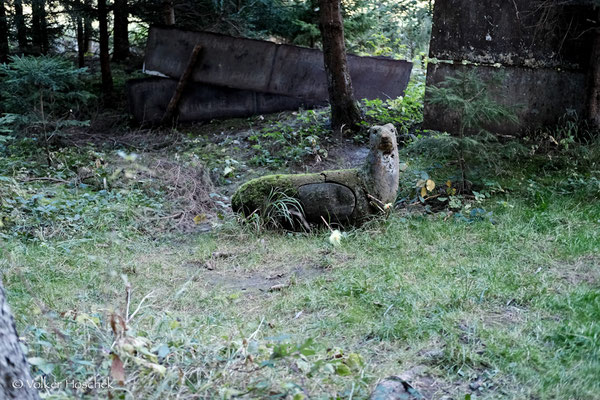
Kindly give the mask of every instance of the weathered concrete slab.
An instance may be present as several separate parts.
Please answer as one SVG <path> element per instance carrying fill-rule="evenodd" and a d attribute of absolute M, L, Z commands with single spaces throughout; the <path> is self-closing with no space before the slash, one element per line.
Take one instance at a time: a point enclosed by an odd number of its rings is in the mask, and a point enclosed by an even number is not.
<path fill-rule="evenodd" d="M 430 57 L 446 60 L 468 61 L 488 64 L 501 63 L 508 66 L 555 67 L 577 69 L 585 68 L 589 62 L 591 43 L 591 29 L 594 25 L 591 3 L 560 0 L 535 1 L 529 0 L 484 0 L 480 1 L 464 0 L 442 0 L 435 3 L 430 52 Z"/>
<path fill-rule="evenodd" d="M 145 58 L 145 71 L 151 74 L 178 79 L 184 71 L 191 51 L 196 44 L 202 44 L 203 50 L 192 77 L 195 82 L 268 93 L 284 95 L 319 101 L 328 99 L 327 86 L 322 54 L 319 50 L 250 39 L 237 38 L 213 33 L 188 31 L 167 27 L 151 27 L 149 34 Z M 410 78 L 412 63 L 408 62 L 377 57 L 361 57 L 349 55 L 348 62 L 356 98 L 395 98 L 403 94 Z"/>
<path fill-rule="evenodd" d="M 437 85 L 458 72 L 474 68 L 484 80 L 494 73 L 502 71 L 506 77 L 503 87 L 494 88 L 495 98 L 501 103 L 520 106 L 519 123 L 513 126 L 503 123 L 485 127 L 490 131 L 507 134 L 515 134 L 534 127 L 554 124 L 569 110 L 575 110 L 581 115 L 585 115 L 586 93 L 586 76 L 590 66 L 593 26 L 598 24 L 591 2 L 550 0 L 542 2 L 526 0 L 484 0 L 475 2 L 470 0 L 443 0 L 435 3 L 430 53 L 431 58 L 450 62 L 432 63 L 428 65 L 427 86 Z M 458 121 L 446 108 L 426 103 L 423 128 L 457 132 Z"/>
<path fill-rule="evenodd" d="M 304 215 L 307 220 L 314 221 L 318 221 L 321 216 L 329 216 L 332 220 L 343 221 L 351 219 L 353 213 L 356 206 L 356 197 L 352 190 L 345 185 L 333 182 L 325 182 L 321 183 L 309 183 L 298 188 L 298 198 L 303 206 Z"/>
<path fill-rule="evenodd" d="M 525 128 L 555 124 L 568 110 L 574 110 L 581 116 L 585 111 L 585 101 L 581 97 L 585 92 L 586 74 L 581 71 L 546 69 L 536 69 L 516 67 L 500 69 L 505 75 L 505 80 L 503 86 L 493 88 L 492 93 L 498 102 L 506 106 L 515 106 L 519 121 L 517 125 L 505 122 L 495 125 L 489 125 L 484 128 L 494 132 L 513 135 Z M 457 72 L 472 69 L 476 69 L 478 75 L 485 81 L 500 71 L 499 68 L 487 66 L 467 66 L 460 64 L 430 64 L 428 68 L 427 86 L 438 86 L 447 76 L 454 76 Z M 424 114 L 424 128 L 441 131 L 458 132 L 459 122 L 457 117 L 444 108 L 427 105 Z"/>
<path fill-rule="evenodd" d="M 183 94 L 179 105 L 178 112 L 180 122 L 191 122 L 219 118 L 247 117 L 252 115 L 290 110 L 319 105 L 318 103 L 285 96 L 214 86 L 192 82 L 186 89 Z M 127 84 L 128 101 L 130 112 L 139 123 L 156 123 L 161 120 L 177 85 L 177 81 L 173 79 L 159 78 L 131 79 Z"/>

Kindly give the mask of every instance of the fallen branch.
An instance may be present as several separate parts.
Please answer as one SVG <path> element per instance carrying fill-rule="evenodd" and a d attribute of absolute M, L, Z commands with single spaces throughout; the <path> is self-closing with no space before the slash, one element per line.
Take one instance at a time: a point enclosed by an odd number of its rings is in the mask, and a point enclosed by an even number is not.
<path fill-rule="evenodd" d="M 176 110 L 177 110 L 179 104 L 183 93 L 190 80 L 195 65 L 196 65 L 200 51 L 201 51 L 202 47 L 201 45 L 197 44 L 194 48 L 192 52 L 188 63 L 186 68 L 179 81 L 175 91 L 169 103 L 161 121 L 161 125 L 165 125 L 171 123 Z"/>

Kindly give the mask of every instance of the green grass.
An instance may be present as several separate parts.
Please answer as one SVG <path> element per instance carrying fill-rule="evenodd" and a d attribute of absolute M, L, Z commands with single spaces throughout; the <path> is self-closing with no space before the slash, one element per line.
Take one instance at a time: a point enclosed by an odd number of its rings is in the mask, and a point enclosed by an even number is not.
<path fill-rule="evenodd" d="M 600 389 L 600 209 L 594 179 L 598 178 L 597 166 L 580 159 L 556 170 L 554 162 L 531 159 L 502 164 L 503 173 L 495 174 L 495 166 L 478 169 L 476 185 L 490 179 L 503 188 L 478 201 L 463 198 L 462 209 L 435 213 L 398 211 L 347 233 L 339 248 L 328 243 L 328 230 L 304 234 L 257 232 L 227 216 L 212 233 L 152 233 L 135 208 L 156 199 L 142 191 L 123 191 L 128 201 L 98 202 L 99 211 L 82 206 L 87 223 L 50 238 L 7 234 L 15 225 L 6 225 L 0 246 L 0 269 L 20 333 L 29 350 L 35 376 L 47 375 L 49 383 L 110 377 L 114 356 L 125 363 L 125 385 L 120 386 L 113 375 L 111 394 L 115 398 L 296 398 L 367 398 L 379 378 L 407 373 L 414 386 L 429 398 L 462 398 L 473 392 L 477 398 L 536 399 L 596 399 Z M 72 188 L 38 183 L 19 184 L 11 181 L 2 193 L 55 193 L 48 199 L 79 198 Z M 411 163 L 405 181 L 411 183 L 413 174 L 425 169 L 440 183 L 455 172 L 431 166 L 431 160 L 409 147 L 402 156 Z M 61 388 L 49 391 L 47 399 L 106 397 L 107 389 L 87 391 Z M 43 215 L 28 213 L 31 233 L 49 225 L 56 231 L 73 223 L 57 217 L 48 222 Z M 144 301 L 125 331 L 114 315 L 125 316 L 127 283 L 132 288 L 129 315 Z M 492 218 L 459 218 L 469 215 L 469 207 L 484 209 Z M 5 166 L 2 175 L 11 175 Z"/>
<path fill-rule="evenodd" d="M 106 325 L 109 309 L 123 309 L 125 288 L 120 274 L 125 274 L 133 288 L 133 305 L 149 292 L 155 295 L 133 325 L 135 330 L 144 330 L 154 345 L 171 342 L 167 377 L 156 376 L 149 387 L 136 385 L 141 394 L 159 393 L 160 384 L 179 369 L 207 368 L 207 376 L 194 386 L 207 396 L 228 385 L 241 391 L 258 376 L 277 386 L 289 380 L 303 387 L 299 376 L 282 370 L 273 382 L 272 371 L 257 371 L 252 374 L 227 370 L 227 364 L 237 362 L 212 353 L 250 335 L 262 319 L 266 320 L 256 336 L 260 343 L 271 343 L 269 337 L 288 335 L 294 344 L 312 337 L 319 348 L 342 347 L 346 352 L 361 354 L 366 359 L 365 386 L 378 378 L 420 366 L 439 382 L 439 387 L 460 396 L 463 384 L 483 375 L 487 387 L 480 395 L 492 397 L 593 398 L 600 390 L 596 376 L 599 371 L 600 295 L 597 279 L 599 236 L 600 209 L 597 204 L 580 204 L 558 198 L 546 215 L 531 219 L 524 217 L 532 209 L 518 200 L 512 209 L 496 210 L 497 226 L 485 221 L 469 224 L 427 216 L 381 221 L 351 233 L 341 248 L 331 249 L 325 233 L 291 237 L 279 234 L 221 233 L 151 241 L 143 237 L 100 236 L 85 242 L 70 240 L 46 245 L 5 243 L 3 253 L 4 281 L 21 330 L 31 342 L 35 329 L 46 329 L 48 342 L 61 342 L 50 330 L 53 322 L 63 329 L 75 330 L 63 345 L 66 354 L 56 355 L 54 349 L 30 342 L 35 354 L 55 362 L 60 377 L 75 373 L 66 362 L 72 347 L 82 360 L 91 356 L 95 363 L 107 357 L 84 347 L 99 345 L 85 336 L 86 327 L 43 312 L 31 303 L 36 300 L 58 314 L 72 309 L 80 313 L 97 314 Z M 208 259 L 214 250 L 238 255 L 218 262 L 214 268 L 235 280 L 256 271 L 283 272 L 296 263 L 320 270 L 316 278 L 299 281 L 279 293 L 243 292 L 240 287 L 224 290 L 203 280 L 206 271 L 185 262 Z M 311 395 L 344 391 L 346 381 L 323 393 L 330 379 L 326 375 L 304 379 Z M 226 368 L 226 376 L 220 376 L 188 353 L 192 341 L 216 369 Z M 161 392 L 173 395 L 182 388 L 171 380 Z M 589 270 L 575 271 L 577 264 L 589 262 Z M 70 342 L 72 334 L 82 349 Z M 175 330 L 169 324 L 180 319 Z M 422 355 L 435 352 L 435 358 Z M 100 331 L 111 333 L 105 325 Z"/>

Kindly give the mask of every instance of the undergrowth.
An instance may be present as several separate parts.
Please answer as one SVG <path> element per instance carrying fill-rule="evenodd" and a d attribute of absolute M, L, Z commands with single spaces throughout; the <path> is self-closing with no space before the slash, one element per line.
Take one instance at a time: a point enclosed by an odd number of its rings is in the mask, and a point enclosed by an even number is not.
<path fill-rule="evenodd" d="M 295 113 L 287 119 L 275 121 L 260 129 L 253 132 L 248 139 L 254 154 L 249 160 L 250 165 L 269 167 L 275 169 L 294 164 L 300 164 L 309 159 L 318 161 L 328 157 L 328 150 L 339 138 L 330 138 L 329 107 L 317 110 L 308 110 Z M 390 123 L 394 125 L 405 140 L 418 129 L 423 119 L 423 101 L 425 84 L 422 80 L 414 78 L 409 84 L 404 96 L 394 99 L 383 100 L 379 99 L 369 100 L 364 98 L 361 102 L 361 109 L 364 116 L 362 123 L 363 129 L 352 139 L 358 143 L 366 143 L 368 139 L 368 129 L 374 125 L 384 125 Z"/>
<path fill-rule="evenodd" d="M 119 229 L 129 232 L 186 231 L 193 230 L 195 225 L 207 219 L 208 210 L 219 203 L 226 209 L 202 165 L 192 160 L 177 163 L 151 154 L 139 155 L 113 149 L 102 150 L 91 147 L 52 147 L 48 152 L 38 146 L 36 138 L 21 138 L 4 136 L 0 146 L 0 236 L 6 238 L 13 236 L 29 240 L 43 241 L 54 238 L 67 238 L 74 235 L 91 236 L 98 233 Z M 48 156 L 52 163 L 47 165 Z"/>
<path fill-rule="evenodd" d="M 280 168 L 290 163 L 300 163 L 309 157 L 316 158 L 327 158 L 326 142 L 332 143 L 329 137 L 328 121 L 329 109 L 313 110 L 301 111 L 291 118 L 287 120 L 275 122 L 255 133 L 248 138 L 256 155 L 249 159 L 249 164 L 265 166 L 272 168 Z"/>
<path fill-rule="evenodd" d="M 600 251 L 599 144 L 594 133 L 569 123 L 550 130 L 531 132 L 526 139 L 505 141 L 485 136 L 464 152 L 473 190 L 464 194 L 453 191 L 460 174 L 449 135 L 432 132 L 417 133 L 400 151 L 403 172 L 397 207 L 391 214 L 345 232 L 335 242 L 327 230 L 306 233 L 278 232 L 239 225 L 226 213 L 227 200 L 200 178 L 205 175 L 198 155 L 187 153 L 185 142 L 169 152 L 137 155 L 122 149 L 87 146 L 69 148 L 51 147 L 51 166 L 47 165 L 46 152 L 32 139 L 3 136 L 0 145 L 0 214 L 0 268 L 36 382 L 59 386 L 41 388 L 46 398 L 293 398 L 366 399 L 380 377 L 403 374 L 427 398 L 563 398 L 594 399 L 598 392 L 598 255 Z M 159 222 L 185 211 L 192 227 L 208 226 L 213 232 L 174 233 Z M 294 203 L 274 195 L 273 216 L 285 219 Z M 224 154 L 217 145 L 214 158 Z"/>
<path fill-rule="evenodd" d="M 515 192 L 541 204 L 554 195 L 570 195 L 583 201 L 595 198 L 600 194 L 600 164 L 598 160 L 600 153 L 600 138 L 574 115 L 566 114 L 556 127 L 534 130 L 522 139 L 506 139 L 484 132 L 460 140 L 448 134 L 433 131 L 421 133 L 400 150 L 403 170 L 397 204 L 401 206 L 422 205 L 429 212 L 447 209 L 451 211 L 464 210 L 470 214 L 474 211 L 462 206 L 475 207 L 484 200 Z M 457 148 L 461 141 L 466 170 L 471 180 L 468 192 L 459 190 L 462 176 L 461 166 L 457 161 Z M 504 204 L 501 199 L 498 204 Z"/>

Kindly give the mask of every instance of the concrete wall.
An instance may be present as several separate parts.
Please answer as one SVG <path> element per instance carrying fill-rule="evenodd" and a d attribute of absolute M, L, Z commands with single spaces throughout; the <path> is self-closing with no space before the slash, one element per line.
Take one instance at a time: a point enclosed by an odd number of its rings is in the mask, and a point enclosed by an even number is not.
<path fill-rule="evenodd" d="M 555 124 L 566 112 L 572 110 L 583 116 L 585 112 L 585 102 L 586 74 L 579 71 L 565 70 L 561 71 L 546 68 L 538 69 L 519 67 L 500 68 L 489 66 L 473 66 L 439 63 L 428 67 L 427 85 L 438 85 L 448 76 L 453 76 L 458 71 L 476 69 L 479 76 L 488 81 L 492 74 L 503 73 L 505 78 L 502 85 L 490 89 L 497 102 L 514 109 L 520 123 L 516 124 L 505 121 L 499 124 L 483 126 L 488 130 L 502 134 L 513 135 L 529 127 L 543 126 Z M 459 125 L 459 120 L 445 109 L 426 105 L 424 128 L 441 131 L 456 132 Z"/>
<path fill-rule="evenodd" d="M 323 64 L 323 55 L 319 50 L 287 45 L 280 45 L 271 42 L 231 37 L 212 33 L 188 31 L 166 27 L 151 27 L 145 55 L 145 72 L 178 79 L 186 67 L 191 51 L 196 44 L 201 44 L 203 48 L 192 78 L 196 82 L 247 90 L 290 96 L 319 101 L 328 100 L 326 76 Z M 348 62 L 356 98 L 395 98 L 403 94 L 410 78 L 412 63 L 408 62 L 377 57 L 361 57 L 349 55 Z"/>
<path fill-rule="evenodd" d="M 586 94 L 586 79 L 590 65 L 590 56 L 592 44 L 591 28 L 597 24 L 591 3 L 581 2 L 514 0 L 437 0 L 435 4 L 430 53 L 431 58 L 446 61 L 441 63 L 432 62 L 428 68 L 427 86 L 438 86 L 447 76 L 454 76 L 457 72 L 474 68 L 484 80 L 494 73 L 502 70 L 506 77 L 503 87 L 490 88 L 500 103 L 519 106 L 519 123 L 515 125 L 500 124 L 486 128 L 500 133 L 514 134 L 536 126 L 553 124 L 569 110 L 575 110 L 581 115 L 585 114 Z M 455 132 L 459 122 L 440 107 L 426 104 L 424 128 Z"/>

